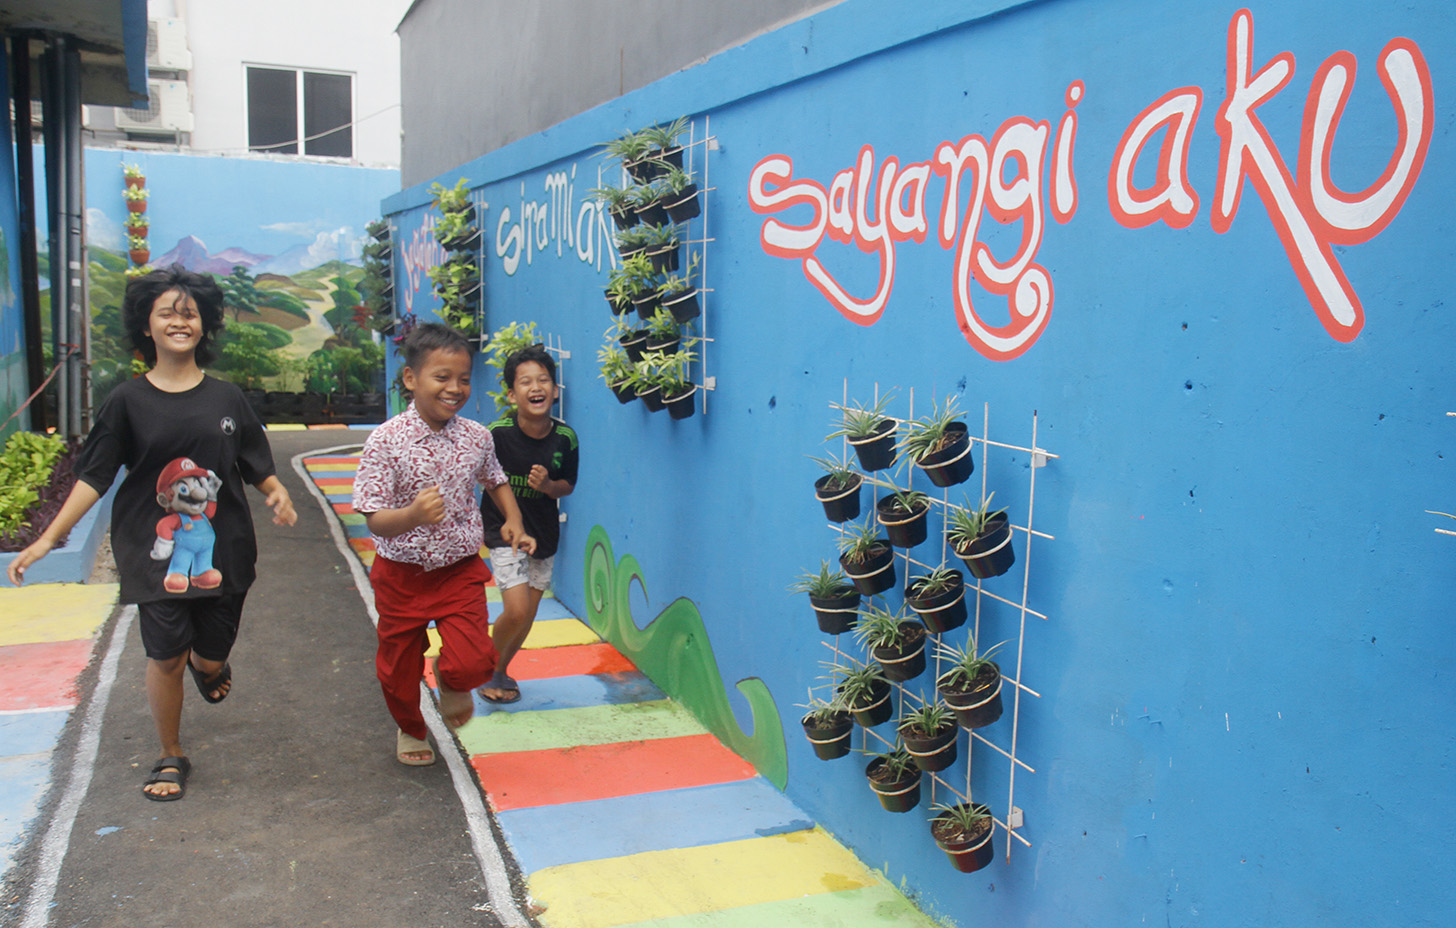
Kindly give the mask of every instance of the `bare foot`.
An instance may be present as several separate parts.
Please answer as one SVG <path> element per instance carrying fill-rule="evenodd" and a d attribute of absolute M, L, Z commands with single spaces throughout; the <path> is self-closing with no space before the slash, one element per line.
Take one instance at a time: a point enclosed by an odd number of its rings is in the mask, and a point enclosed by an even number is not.
<path fill-rule="evenodd" d="M 434 664 L 434 674 L 438 690 L 438 707 L 447 725 L 453 729 L 461 727 L 473 717 L 474 703 L 470 691 L 459 691 L 448 688 L 440 678 L 437 658 Z"/>

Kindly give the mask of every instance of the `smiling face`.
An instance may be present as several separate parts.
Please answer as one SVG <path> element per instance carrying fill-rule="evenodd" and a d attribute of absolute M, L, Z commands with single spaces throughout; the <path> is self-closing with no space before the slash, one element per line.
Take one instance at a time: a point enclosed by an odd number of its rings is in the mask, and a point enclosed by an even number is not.
<path fill-rule="evenodd" d="M 513 384 L 507 392 L 507 399 L 517 407 L 520 418 L 528 420 L 541 420 L 549 417 L 552 406 L 560 392 L 550 373 L 542 364 L 534 361 L 523 361 L 517 366 Z"/>
<path fill-rule="evenodd" d="M 148 321 L 148 332 L 159 356 L 172 355 L 192 357 L 202 338 L 203 330 L 202 321 L 195 300 L 178 290 L 170 290 L 157 297 L 152 306 Z"/>
<path fill-rule="evenodd" d="M 402 372 L 403 385 L 412 393 L 417 412 L 431 428 L 437 431 L 443 428 L 453 416 L 457 414 L 470 397 L 472 360 L 470 354 L 461 350 L 435 349 L 427 354 L 417 370 L 406 366 Z"/>

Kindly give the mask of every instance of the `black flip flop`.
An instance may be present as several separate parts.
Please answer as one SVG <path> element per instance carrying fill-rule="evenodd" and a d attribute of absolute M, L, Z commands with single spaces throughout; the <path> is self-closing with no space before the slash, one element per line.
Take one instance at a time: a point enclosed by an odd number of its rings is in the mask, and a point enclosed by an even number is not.
<path fill-rule="evenodd" d="M 172 756 L 165 757 L 158 761 L 149 774 L 149 778 L 143 785 L 142 791 L 146 798 L 153 801 L 164 802 L 180 800 L 185 795 L 187 779 L 190 773 L 190 762 L 186 757 Z M 150 792 L 145 788 L 159 783 L 166 783 L 178 785 L 178 791 L 166 794 L 157 794 Z"/>
<path fill-rule="evenodd" d="M 213 697 L 212 693 L 231 680 L 231 672 L 230 663 L 225 663 L 213 676 L 209 677 L 202 671 L 193 666 L 189 658 L 187 666 L 204 700 L 211 704 L 219 703 L 227 697 L 228 691 L 223 692 L 220 696 Z"/>
<path fill-rule="evenodd" d="M 492 681 L 487 683 L 478 689 L 479 695 L 488 702 L 495 704 L 509 704 L 517 702 L 521 699 L 521 694 L 518 686 L 515 681 L 508 678 L 504 684 L 496 684 Z M 484 691 L 488 689 L 501 690 L 505 695 L 498 697 L 491 696 Z"/>

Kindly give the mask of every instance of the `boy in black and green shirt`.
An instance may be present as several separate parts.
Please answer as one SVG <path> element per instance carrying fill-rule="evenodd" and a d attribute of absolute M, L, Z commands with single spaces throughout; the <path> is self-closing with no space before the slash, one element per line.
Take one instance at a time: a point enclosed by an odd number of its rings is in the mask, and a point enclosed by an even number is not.
<path fill-rule="evenodd" d="M 534 345 L 513 353 L 504 364 L 502 380 L 514 409 L 490 425 L 496 453 L 513 489 L 527 534 L 537 539 L 534 555 L 512 549 L 499 535 L 504 518 L 487 495 L 481 502 L 481 513 L 495 581 L 502 598 L 502 612 L 493 625 L 492 638 L 500 657 L 493 678 L 478 690 L 484 699 L 497 703 L 511 703 L 521 699 L 518 685 L 507 673 L 510 662 L 529 634 L 543 594 L 549 586 L 559 538 L 558 500 L 572 493 L 578 472 L 578 443 L 576 434 L 566 423 L 551 416 L 551 409 L 559 394 L 554 360 L 542 345 Z"/>

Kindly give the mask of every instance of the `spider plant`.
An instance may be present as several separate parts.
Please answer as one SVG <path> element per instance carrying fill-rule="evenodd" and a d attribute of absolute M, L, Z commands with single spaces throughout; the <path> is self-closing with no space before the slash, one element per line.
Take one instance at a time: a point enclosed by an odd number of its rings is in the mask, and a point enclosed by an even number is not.
<path fill-rule="evenodd" d="M 640 131 L 650 149 L 667 150 L 676 147 L 676 140 L 686 132 L 688 127 L 688 120 L 686 116 L 681 116 L 665 126 L 661 125 L 655 125 Z"/>
<path fill-rule="evenodd" d="M 933 403 L 930 413 L 911 421 L 904 436 L 897 445 L 897 450 L 918 462 L 943 448 L 952 439 L 951 426 L 958 421 L 961 414 L 957 408 L 957 396 L 947 396 L 942 403 Z"/>
<path fill-rule="evenodd" d="M 971 508 L 968 502 L 966 507 L 951 509 L 948 519 L 947 539 L 957 551 L 963 551 L 977 538 L 986 532 L 988 523 L 992 518 L 1005 512 L 1004 508 L 994 511 L 990 510 L 991 501 L 994 496 L 994 491 L 985 497 L 978 508 Z"/>
<path fill-rule="evenodd" d="M 882 501 L 883 510 L 886 514 L 899 515 L 907 517 L 917 514 L 926 508 L 929 503 L 929 497 L 924 492 L 911 489 L 902 489 L 892 493 Z"/>
<path fill-rule="evenodd" d="M 969 637 L 966 646 L 961 647 L 939 644 L 936 649 L 936 658 L 950 661 L 952 667 L 941 674 L 937 683 L 958 691 L 970 691 L 977 677 L 986 667 L 997 669 L 992 657 L 998 649 L 1004 645 L 1005 641 L 993 646 L 983 653 L 977 654 L 977 645 L 974 637 Z"/>
<path fill-rule="evenodd" d="M 909 594 L 914 597 L 923 599 L 949 592 L 960 582 L 960 572 L 952 568 L 942 566 L 934 569 L 928 574 L 912 579 L 909 588 Z"/>
<path fill-rule="evenodd" d="M 855 400 L 848 406 L 842 407 L 839 426 L 826 436 L 826 440 L 841 437 L 852 439 L 864 439 L 874 435 L 879 424 L 887 418 L 885 411 L 893 394 L 892 390 L 869 407 Z"/>
<path fill-rule="evenodd" d="M 910 732 L 925 737 L 931 737 L 955 724 L 955 716 L 951 709 L 942 702 L 925 702 L 915 709 L 903 715 L 896 729 L 901 733 Z"/>
<path fill-rule="evenodd" d="M 902 747 L 898 747 L 886 753 L 876 755 L 874 759 L 881 762 L 877 769 L 878 775 L 871 778 L 878 782 L 885 783 L 899 783 L 914 776 L 919 776 L 919 769 L 914 761 L 914 757 Z"/>
<path fill-rule="evenodd" d="M 859 484 L 863 478 L 847 460 L 831 454 L 825 458 L 810 456 L 810 460 L 821 466 L 828 478 L 821 487 L 827 493 L 833 493 L 850 488 Z"/>
<path fill-rule="evenodd" d="M 893 613 L 880 607 L 871 606 L 858 611 L 860 618 L 855 625 L 854 632 L 855 638 L 863 645 L 870 648 L 896 648 L 902 644 L 907 634 L 906 618 L 902 612 Z"/>
<path fill-rule="evenodd" d="M 837 677 L 837 691 L 844 705 L 852 710 L 872 704 L 883 690 L 889 686 L 889 682 L 884 676 L 880 667 L 876 663 L 848 668 L 840 668 Z"/>
<path fill-rule="evenodd" d="M 862 525 L 857 525 L 851 530 L 845 531 L 838 540 L 842 563 L 857 566 L 866 563 L 875 551 L 887 544 L 878 534 L 878 524 L 871 517 Z"/>
<path fill-rule="evenodd" d="M 821 600 L 838 598 L 853 592 L 854 588 L 842 571 L 832 569 L 828 560 L 821 560 L 821 566 L 818 572 L 804 572 L 789 588 L 790 592 L 803 593 Z"/>
<path fill-rule="evenodd" d="M 968 836 L 984 828 L 984 822 L 992 818 L 989 809 L 981 804 L 967 802 L 954 804 L 942 803 L 936 804 L 932 809 L 933 815 L 931 821 L 947 823 L 942 827 L 943 832 L 958 833 Z"/>

